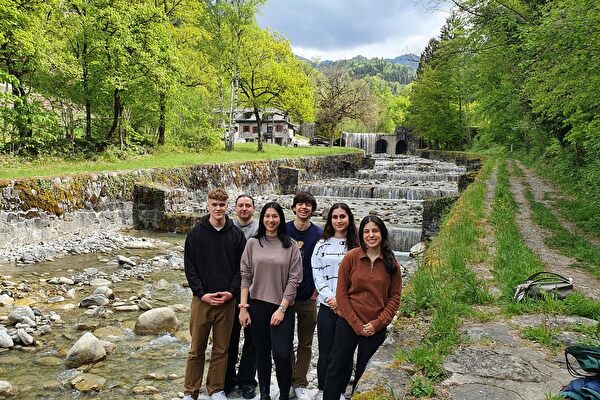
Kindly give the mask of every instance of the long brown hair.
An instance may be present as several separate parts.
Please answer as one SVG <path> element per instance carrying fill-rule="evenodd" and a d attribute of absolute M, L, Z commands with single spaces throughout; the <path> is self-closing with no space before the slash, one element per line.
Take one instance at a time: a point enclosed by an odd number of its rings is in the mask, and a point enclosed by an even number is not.
<path fill-rule="evenodd" d="M 324 229 L 322 236 L 322 238 L 326 240 L 335 235 L 335 230 L 332 223 L 332 219 L 333 211 L 338 208 L 344 210 L 348 216 L 349 222 L 346 237 L 346 243 L 347 251 L 358 246 L 358 238 L 354 216 L 349 207 L 346 203 L 334 203 L 329 210 Z"/>
<path fill-rule="evenodd" d="M 381 252 L 386 270 L 392 277 L 398 270 L 397 262 L 390 244 L 388 231 L 383 221 L 379 217 L 370 215 L 363 218 L 359 227 L 359 240 L 361 248 L 366 252 L 367 248 L 363 236 L 365 225 L 370 222 L 376 223 L 381 233 L 382 239 L 380 247 L 381 247 Z"/>

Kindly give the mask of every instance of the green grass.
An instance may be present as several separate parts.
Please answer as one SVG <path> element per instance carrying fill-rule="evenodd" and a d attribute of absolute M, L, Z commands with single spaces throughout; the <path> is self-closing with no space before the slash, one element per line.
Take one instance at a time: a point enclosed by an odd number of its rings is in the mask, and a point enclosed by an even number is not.
<path fill-rule="evenodd" d="M 484 167 L 478 179 L 463 194 L 446 217 L 439 235 L 433 241 L 427 252 L 427 258 L 424 264 L 415 274 L 404 291 L 402 312 L 407 315 L 421 315 L 430 321 L 427 332 L 420 345 L 407 352 L 400 351 L 397 356 L 399 360 L 407 360 L 414 364 L 421 378 L 411 381 L 413 394 L 422 396 L 429 393 L 429 382 L 440 380 L 444 372 L 442 364 L 444 356 L 463 340 L 458 328 L 463 319 L 473 314 L 472 305 L 489 304 L 492 300 L 484 284 L 468 266 L 472 263 L 484 259 L 486 250 L 479 245 L 483 232 L 482 224 L 485 214 L 486 182 L 494 165 L 491 159 Z"/>
<path fill-rule="evenodd" d="M 28 177 L 54 176 L 107 171 L 132 170 L 152 168 L 172 168 L 203 164 L 264 160 L 350 153 L 361 150 L 357 149 L 334 147 L 286 147 L 270 144 L 264 144 L 264 152 L 257 152 L 255 143 L 241 143 L 235 145 L 235 150 L 231 152 L 223 150 L 208 152 L 199 152 L 157 151 L 151 155 L 133 156 L 123 159 L 114 158 L 100 159 L 95 161 L 79 160 L 70 161 L 58 158 L 44 158 L 33 161 L 29 161 L 7 156 L 0 157 L 0 179 L 10 179 Z"/>
<path fill-rule="evenodd" d="M 560 349 L 560 344 L 554 340 L 554 335 L 561 331 L 558 329 L 552 328 L 545 326 L 537 326 L 533 327 L 526 327 L 523 331 L 523 336 L 528 339 L 544 346 L 551 349 L 556 350 Z"/>
<path fill-rule="evenodd" d="M 545 240 L 547 245 L 563 254 L 574 258 L 584 267 L 600 279 L 600 250 L 583 238 L 570 232 L 561 225 L 557 217 L 542 203 L 535 201 L 532 191 L 527 189 L 526 196 L 533 212 L 535 222 L 542 227 L 548 230 L 552 235 Z"/>
<path fill-rule="evenodd" d="M 584 231 L 600 238 L 600 182 L 600 160 L 596 160 L 583 166 L 577 166 L 571 153 L 565 151 L 553 158 L 538 157 L 534 158 L 525 156 L 520 158 L 540 174 L 558 185 L 563 192 L 571 198 L 558 201 L 557 205 L 560 210 L 561 216 L 571 221 Z"/>
<path fill-rule="evenodd" d="M 600 208 L 600 199 L 580 198 L 576 198 L 571 200 L 561 200 L 556 203 L 561 210 L 561 215 L 562 215 L 573 222 L 585 232 L 592 234 L 597 237 L 600 237 L 600 212 L 598 211 Z"/>
<path fill-rule="evenodd" d="M 524 282 L 526 278 L 534 273 L 544 270 L 544 265 L 535 254 L 528 248 L 523 239 L 516 221 L 518 210 L 518 205 L 514 199 L 510 190 L 509 173 L 505 160 L 498 167 L 497 183 L 491 219 L 495 227 L 497 240 L 497 253 L 494 265 L 494 273 L 502 293 L 503 302 L 511 303 L 515 286 Z"/>

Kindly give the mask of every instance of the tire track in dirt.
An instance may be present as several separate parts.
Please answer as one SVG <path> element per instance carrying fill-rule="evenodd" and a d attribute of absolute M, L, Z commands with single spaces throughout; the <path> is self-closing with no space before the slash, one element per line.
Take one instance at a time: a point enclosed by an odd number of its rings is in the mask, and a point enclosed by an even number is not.
<path fill-rule="evenodd" d="M 550 182 L 540 177 L 518 160 L 513 160 L 524 173 L 529 186 L 532 190 L 536 201 L 545 205 L 559 221 L 561 225 L 571 233 L 575 235 L 583 238 L 600 249 L 600 239 L 589 234 L 580 229 L 577 225 L 563 217 L 554 203 L 556 200 L 566 199 L 566 196 Z"/>
<path fill-rule="evenodd" d="M 523 239 L 531 250 L 537 254 L 540 259 L 546 266 L 546 270 L 552 272 L 571 277 L 574 279 L 574 288 L 585 295 L 596 300 L 600 300 L 600 282 L 590 274 L 577 268 L 572 267 L 577 261 L 573 258 L 565 256 L 548 247 L 545 243 L 545 239 L 549 237 L 549 233 L 534 222 L 531 209 L 527 200 L 524 194 L 526 189 L 522 181 L 523 178 L 515 176 L 511 174 L 510 179 L 511 191 L 515 200 L 519 206 L 517 221 Z M 516 161 L 510 160 L 511 164 Z"/>

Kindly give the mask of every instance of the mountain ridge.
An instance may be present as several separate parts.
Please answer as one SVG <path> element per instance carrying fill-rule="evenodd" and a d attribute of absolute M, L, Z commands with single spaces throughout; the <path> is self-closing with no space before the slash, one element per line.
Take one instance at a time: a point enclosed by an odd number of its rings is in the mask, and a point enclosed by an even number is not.
<path fill-rule="evenodd" d="M 418 68 L 420 56 L 412 53 L 407 53 L 398 56 L 394 58 L 390 58 L 374 57 L 370 58 L 360 55 L 355 56 L 349 59 L 342 59 L 334 61 L 330 60 L 322 60 L 317 63 L 313 61 L 298 55 L 296 55 L 297 58 L 315 65 L 318 67 L 327 66 L 340 62 L 345 61 L 367 61 L 375 59 L 380 59 L 391 62 L 395 64 L 399 64 L 407 66 L 412 68 L 416 70 Z"/>

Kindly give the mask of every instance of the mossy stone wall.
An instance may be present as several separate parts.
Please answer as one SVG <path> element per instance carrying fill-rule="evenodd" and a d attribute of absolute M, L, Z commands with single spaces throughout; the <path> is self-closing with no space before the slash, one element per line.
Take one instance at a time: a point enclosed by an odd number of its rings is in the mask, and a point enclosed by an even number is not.
<path fill-rule="evenodd" d="M 0 249 L 61 237 L 67 234 L 92 232 L 101 229 L 128 227 L 133 226 L 133 202 L 136 184 L 179 189 L 183 192 L 194 192 L 196 198 L 204 197 L 213 187 L 223 187 L 231 192 L 266 193 L 279 191 L 278 168 L 284 166 L 306 170 L 306 179 L 328 176 L 344 176 L 349 166 L 362 164 L 363 153 L 345 155 L 202 165 L 178 168 L 110 172 L 41 178 L 31 178 L 0 181 Z"/>

